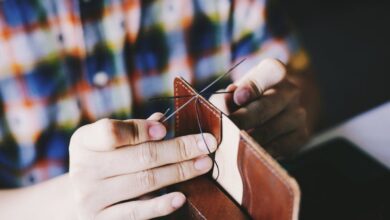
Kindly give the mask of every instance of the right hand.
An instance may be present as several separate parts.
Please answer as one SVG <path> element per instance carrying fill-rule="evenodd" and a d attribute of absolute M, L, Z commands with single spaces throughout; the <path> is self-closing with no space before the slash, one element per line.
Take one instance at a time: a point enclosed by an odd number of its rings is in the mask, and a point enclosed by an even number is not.
<path fill-rule="evenodd" d="M 142 200 L 138 198 L 148 193 L 169 185 L 184 181 L 206 173 L 212 168 L 212 161 L 207 155 L 208 151 L 200 134 L 196 135 L 190 135 L 162 141 L 166 134 L 165 126 L 157 121 L 163 114 L 156 113 L 147 120 L 119 120 L 103 119 L 91 124 L 79 128 L 72 136 L 69 148 L 70 154 L 70 167 L 69 174 L 76 201 L 77 212 L 80 219 L 148 219 L 163 216 L 171 213 L 183 205 L 186 197 L 180 192 L 173 192 L 147 200 Z M 204 134 L 209 148 L 213 153 L 217 146 L 216 139 L 210 134 Z"/>

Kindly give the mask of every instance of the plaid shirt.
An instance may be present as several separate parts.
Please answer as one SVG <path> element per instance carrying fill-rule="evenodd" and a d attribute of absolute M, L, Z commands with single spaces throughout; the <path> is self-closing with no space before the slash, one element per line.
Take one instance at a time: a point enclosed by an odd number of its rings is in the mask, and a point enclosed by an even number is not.
<path fill-rule="evenodd" d="M 265 57 L 273 57 L 287 62 L 294 47 L 291 43 L 288 33 L 276 16 L 270 16 L 266 8 L 265 0 L 154 0 L 143 1 L 137 0 L 1 0 L 0 5 L 0 187 L 18 187 L 32 184 L 66 172 L 68 168 L 68 145 L 71 134 L 77 127 L 103 117 L 120 118 L 143 118 L 155 111 L 164 111 L 167 104 L 146 102 L 152 96 L 172 95 L 172 82 L 174 77 L 181 76 L 197 86 L 201 86 L 228 69 L 231 65 L 244 57 L 249 59 L 232 75 L 233 80 L 255 63 Z M 271 23 L 275 24 L 276 28 L 271 28 Z"/>

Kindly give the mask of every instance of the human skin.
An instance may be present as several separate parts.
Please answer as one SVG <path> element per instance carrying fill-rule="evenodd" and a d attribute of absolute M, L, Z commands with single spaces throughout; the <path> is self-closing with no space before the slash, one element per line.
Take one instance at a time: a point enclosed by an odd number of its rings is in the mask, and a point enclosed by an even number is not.
<path fill-rule="evenodd" d="M 207 173 L 212 168 L 212 161 L 207 157 L 208 151 L 200 135 L 191 135 L 162 141 L 166 134 L 165 126 L 158 122 L 162 115 L 158 112 L 146 120 L 133 119 L 124 121 L 104 119 L 80 128 L 73 134 L 69 147 L 70 155 L 70 169 L 69 173 L 45 182 L 26 188 L 0 191 L 0 219 L 142 219 L 148 219 L 166 215 L 173 212 L 185 203 L 185 196 L 179 192 L 173 192 L 149 199 L 139 197 L 164 187 Z M 233 94 L 215 95 L 209 98 L 215 105 L 229 114 L 239 127 L 246 130 L 274 156 L 278 157 L 292 155 L 307 138 L 310 123 L 307 116 L 307 107 L 300 102 L 302 89 L 298 81 L 288 77 L 286 67 L 277 60 L 267 59 L 247 73 L 243 78 L 226 88 Z M 216 140 L 211 134 L 205 134 L 207 144 L 212 153 L 216 148 Z"/>
<path fill-rule="evenodd" d="M 174 192 L 148 199 L 143 199 L 139 197 L 166 186 L 181 182 L 206 173 L 212 168 L 212 160 L 207 156 L 209 152 L 200 134 L 180 137 L 162 141 L 166 134 L 166 129 L 158 120 L 162 117 L 162 113 L 155 113 L 147 120 L 119 120 L 103 119 L 80 128 L 72 135 L 69 148 L 70 154 L 70 164 L 69 173 L 43 183 L 20 189 L 0 191 L 0 219 L 148 219 L 166 215 L 181 207 L 185 201 L 185 196 L 179 192 Z M 205 133 L 204 137 L 211 152 L 215 151 L 217 143 L 213 135 Z"/>
<path fill-rule="evenodd" d="M 270 153 L 277 158 L 288 158 L 295 154 L 304 143 L 308 140 L 309 134 L 313 127 L 317 116 L 318 102 L 317 92 L 314 81 L 303 75 L 294 74 L 296 75 L 289 74 L 286 66 L 277 60 L 273 59 L 265 59 L 247 73 L 240 79 L 227 87 L 225 91 L 232 93 L 221 94 L 210 96 L 210 101 L 229 116 L 241 129 L 245 130 Z"/>

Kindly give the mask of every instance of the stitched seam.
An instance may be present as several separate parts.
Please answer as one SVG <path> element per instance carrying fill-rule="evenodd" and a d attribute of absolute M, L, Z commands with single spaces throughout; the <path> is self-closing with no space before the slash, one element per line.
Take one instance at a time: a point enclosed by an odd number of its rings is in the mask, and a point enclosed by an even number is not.
<path fill-rule="evenodd" d="M 187 201 L 190 206 L 196 211 L 198 212 L 196 213 L 200 216 L 201 216 L 202 219 L 206 219 L 206 218 L 198 208 L 189 200 Z"/>
<path fill-rule="evenodd" d="M 199 101 L 203 104 L 204 104 L 205 107 L 210 110 L 213 114 L 219 118 L 220 118 L 220 116 L 216 110 L 211 107 L 208 103 L 201 99 Z M 179 81 L 179 83 L 188 93 L 193 94 L 194 94 L 193 91 L 189 90 L 183 83 Z M 176 105 L 175 107 L 177 107 Z"/>
<path fill-rule="evenodd" d="M 175 116 L 175 132 L 176 134 L 179 130 L 180 120 L 180 113 L 178 112 Z M 178 109 L 179 103 L 179 99 L 175 100 L 175 110 Z M 179 95 L 178 94 L 178 87 L 176 83 L 175 88 L 175 96 Z"/>
<path fill-rule="evenodd" d="M 267 168 L 267 169 L 271 171 L 283 185 L 287 188 L 289 195 L 289 219 L 291 219 L 293 214 L 292 212 L 293 208 L 293 195 L 291 187 L 287 184 L 285 180 L 278 174 L 268 162 L 261 157 L 245 139 L 241 139 L 245 142 L 245 144 L 254 154 Z M 208 103 L 201 99 L 200 98 L 200 102 L 209 110 L 216 116 L 221 119 L 221 117 L 217 112 L 217 111 L 212 108 Z M 192 91 L 185 86 L 181 81 L 178 81 L 178 84 L 182 86 L 188 93 L 193 94 L 193 91 Z M 176 114 L 176 121 L 177 121 L 176 125 L 176 129 L 180 129 L 179 128 L 180 113 Z M 178 94 L 178 88 L 176 85 L 175 92 L 175 96 L 179 95 Z M 176 101 L 175 103 L 175 107 L 177 110 L 178 106 L 178 102 L 180 101 Z M 189 204 L 194 207 L 192 203 L 189 200 Z M 202 217 L 204 218 L 203 214 Z"/>
<path fill-rule="evenodd" d="M 292 219 L 293 213 L 292 214 L 293 206 L 293 195 L 292 190 L 288 184 L 286 182 L 273 168 L 268 162 L 261 157 L 245 139 L 241 138 L 245 143 L 246 146 L 249 147 L 249 148 L 256 157 L 261 160 L 261 161 L 277 178 L 288 190 L 289 194 L 289 204 L 290 202 L 289 209 L 289 219 Z"/>

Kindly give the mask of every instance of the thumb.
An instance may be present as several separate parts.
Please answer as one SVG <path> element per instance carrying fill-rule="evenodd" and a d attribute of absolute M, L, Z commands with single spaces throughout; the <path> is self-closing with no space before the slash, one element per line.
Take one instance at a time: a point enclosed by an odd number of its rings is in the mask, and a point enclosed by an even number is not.
<path fill-rule="evenodd" d="M 164 119 L 165 115 L 163 113 L 159 112 L 156 112 L 154 113 L 146 119 L 148 120 L 155 121 L 159 121 L 163 119 Z"/>
<path fill-rule="evenodd" d="M 239 105 L 239 106 L 247 104 L 247 103 L 260 97 L 263 93 L 263 92 L 272 87 L 281 81 L 282 81 L 286 74 L 286 69 L 284 65 L 279 61 L 275 59 L 266 59 L 262 61 L 257 65 L 253 68 L 239 80 L 235 84 L 237 88 L 234 93 L 233 97 L 235 104 Z"/>
<path fill-rule="evenodd" d="M 235 105 L 233 101 L 233 93 L 236 87 L 234 84 L 230 84 L 225 90 L 224 92 L 228 92 L 225 94 L 215 94 L 210 97 L 209 100 L 212 104 L 216 106 L 219 110 L 228 115 L 232 112 L 235 111 Z M 224 90 L 222 90 L 217 91 L 220 92 Z"/>

